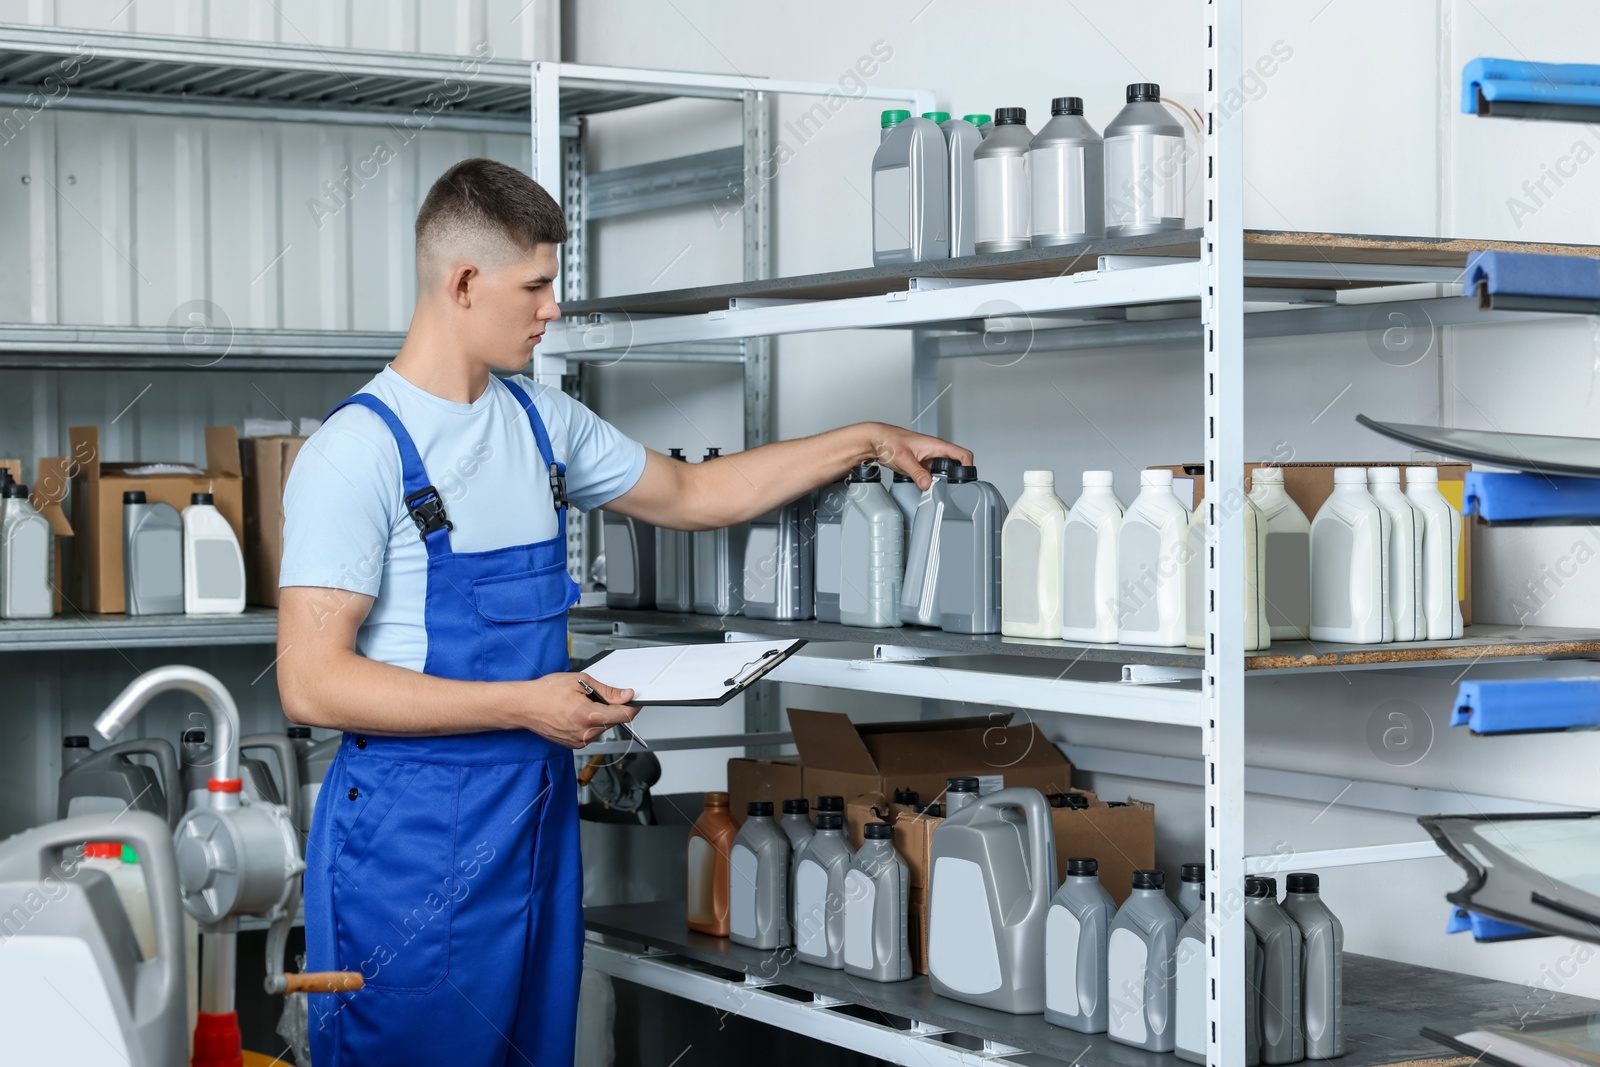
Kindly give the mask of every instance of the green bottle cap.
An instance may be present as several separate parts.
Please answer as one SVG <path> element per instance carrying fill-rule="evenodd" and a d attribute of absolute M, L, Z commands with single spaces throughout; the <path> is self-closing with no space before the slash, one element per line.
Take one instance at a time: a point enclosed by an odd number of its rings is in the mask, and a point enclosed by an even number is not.
<path fill-rule="evenodd" d="M 988 114 L 968 114 L 963 116 L 964 120 L 976 126 L 988 124 L 992 121 L 992 117 Z"/>
<path fill-rule="evenodd" d="M 949 112 L 941 111 L 924 112 L 921 117 L 931 120 L 937 123 L 942 123 L 949 120 L 951 116 Z"/>
<path fill-rule="evenodd" d="M 907 110 L 886 110 L 881 113 L 881 128 L 891 128 L 909 119 L 912 114 Z"/>
<path fill-rule="evenodd" d="M 120 858 L 123 863 L 138 863 L 138 855 L 130 846 L 123 844 Z"/>

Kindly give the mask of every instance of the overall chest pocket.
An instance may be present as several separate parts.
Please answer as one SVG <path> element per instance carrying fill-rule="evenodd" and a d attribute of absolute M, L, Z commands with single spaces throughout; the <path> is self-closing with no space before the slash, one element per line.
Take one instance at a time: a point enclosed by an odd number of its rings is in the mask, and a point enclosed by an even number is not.
<path fill-rule="evenodd" d="M 542 622 L 562 616 L 578 599 L 579 590 L 562 563 L 533 572 L 478 579 L 473 582 L 473 597 L 476 611 L 482 619 L 499 624 Z"/>

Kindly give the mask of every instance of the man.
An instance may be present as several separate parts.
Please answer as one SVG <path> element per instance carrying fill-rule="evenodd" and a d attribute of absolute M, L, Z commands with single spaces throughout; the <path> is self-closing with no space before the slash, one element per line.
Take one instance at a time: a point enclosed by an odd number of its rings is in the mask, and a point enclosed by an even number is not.
<path fill-rule="evenodd" d="M 432 187 L 416 218 L 417 305 L 406 339 L 394 361 L 330 416 L 299 453 L 287 487 L 277 670 L 283 706 L 291 722 L 344 731 L 341 748 L 325 779 L 305 853 L 308 969 L 361 971 L 363 990 L 313 998 L 312 1047 L 317 1066 L 564 1064 L 572 1061 L 582 946 L 581 877 L 573 752 L 635 716 L 631 693 L 568 671 L 566 613 L 579 593 L 565 566 L 565 507 L 603 508 L 677 530 L 709 529 L 746 521 L 872 459 L 928 485 L 924 461 L 942 455 L 970 464 L 968 451 L 894 427 L 867 423 L 691 466 L 650 452 L 565 395 L 518 375 L 558 310 L 553 287 L 565 224 L 557 203 L 523 173 L 485 158 L 452 166 Z M 580 684 L 586 681 L 607 703 L 592 702 Z"/>

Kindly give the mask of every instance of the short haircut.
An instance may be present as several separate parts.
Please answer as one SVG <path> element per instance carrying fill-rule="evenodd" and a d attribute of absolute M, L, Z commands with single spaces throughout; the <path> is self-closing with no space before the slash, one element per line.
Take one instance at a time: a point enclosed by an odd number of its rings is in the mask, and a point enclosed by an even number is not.
<path fill-rule="evenodd" d="M 417 215 L 415 229 L 418 272 L 447 256 L 453 261 L 463 257 L 480 259 L 484 268 L 510 260 L 515 253 L 530 254 L 540 244 L 559 244 L 569 237 L 562 209 L 544 188 L 518 169 L 487 158 L 470 158 L 453 165 L 431 187 Z"/>

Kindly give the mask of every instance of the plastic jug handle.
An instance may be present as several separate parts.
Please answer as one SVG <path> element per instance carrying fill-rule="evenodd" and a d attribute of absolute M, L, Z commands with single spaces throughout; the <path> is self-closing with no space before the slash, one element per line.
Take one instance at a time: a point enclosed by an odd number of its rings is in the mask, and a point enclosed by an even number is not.
<path fill-rule="evenodd" d="M 283 798 L 290 822 L 299 826 L 300 787 L 298 753 L 293 741 L 286 734 L 264 733 L 245 736 L 240 741 L 240 753 L 253 749 L 270 749 L 276 754 L 280 769 L 280 794 Z"/>
<path fill-rule="evenodd" d="M 155 759 L 165 800 L 167 822 L 170 830 L 174 831 L 185 810 L 186 800 L 179 775 L 179 766 L 174 746 L 165 738 L 154 737 L 128 740 L 115 745 L 109 750 L 120 754 L 137 753 L 149 755 Z"/>
<path fill-rule="evenodd" d="M 977 802 L 977 806 L 1020 809 L 1025 815 L 1028 832 L 1028 853 L 1030 880 L 1029 917 L 1047 909 L 1055 889 L 1055 864 L 1053 826 L 1048 805 L 1042 793 L 1030 787 L 1013 787 L 1000 790 L 982 797 Z"/>

